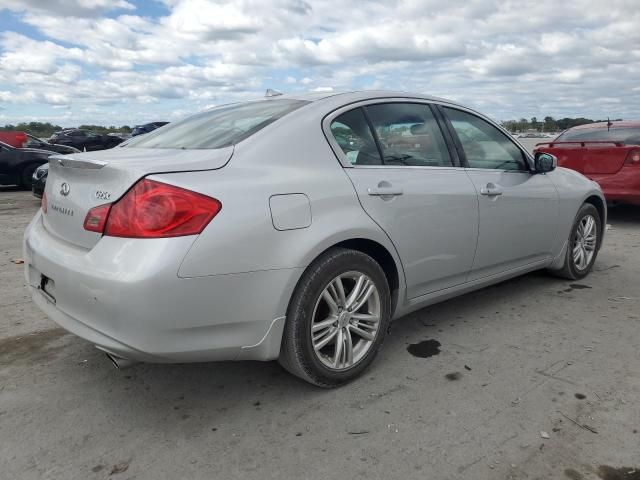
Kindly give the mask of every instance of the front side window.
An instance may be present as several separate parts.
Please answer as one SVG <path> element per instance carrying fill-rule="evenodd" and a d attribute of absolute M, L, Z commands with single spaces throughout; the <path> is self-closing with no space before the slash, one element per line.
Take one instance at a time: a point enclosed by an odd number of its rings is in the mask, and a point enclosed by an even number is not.
<path fill-rule="evenodd" d="M 356 108 L 340 115 L 333 120 L 330 126 L 331 133 L 345 155 L 349 163 L 353 165 L 381 165 L 382 163 L 376 144 L 367 121 L 361 108 Z"/>
<path fill-rule="evenodd" d="M 435 167 L 452 166 L 450 155 L 437 122 L 431 110 L 427 105 L 414 103 L 384 103 L 365 107 L 372 125 L 376 132 L 382 152 L 384 164 L 390 166 L 431 166 Z"/>
<path fill-rule="evenodd" d="M 166 128 L 158 129 L 144 135 L 134 138 L 126 147 L 145 148 L 202 149 L 213 149 L 226 147 L 236 144 L 289 113 L 309 103 L 306 101 L 290 99 L 278 99 L 248 102 L 222 106 L 191 116 L 183 120 L 169 124 Z"/>
<path fill-rule="evenodd" d="M 494 126 L 482 119 L 469 113 L 454 109 L 444 107 L 447 115 L 461 143 L 470 168 L 475 168 L 518 171 L 527 170 L 523 152 L 507 136 Z"/>

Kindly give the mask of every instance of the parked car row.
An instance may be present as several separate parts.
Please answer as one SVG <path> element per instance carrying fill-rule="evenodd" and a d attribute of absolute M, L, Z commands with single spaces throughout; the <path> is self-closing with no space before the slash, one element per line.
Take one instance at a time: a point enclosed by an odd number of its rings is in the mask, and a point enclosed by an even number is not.
<path fill-rule="evenodd" d="M 114 147 L 124 140 L 119 137 L 95 133 L 88 130 L 80 129 L 69 129 L 56 132 L 50 137 L 49 141 L 56 144 L 64 145 L 73 147 L 81 151 L 92 151 L 108 149 Z"/>
<path fill-rule="evenodd" d="M 41 197 L 46 183 L 48 169 L 46 163 L 50 154 L 68 154 L 109 149 L 121 144 L 136 136 L 145 134 L 167 124 L 169 122 L 153 122 L 136 126 L 131 134 L 100 134 L 84 129 L 67 129 L 56 132 L 47 140 L 41 139 L 22 131 L 0 131 L 0 185 L 6 184 L 11 185 L 15 184 L 27 189 L 31 188 L 37 197 Z"/>
<path fill-rule="evenodd" d="M 28 148 L 16 148 L 10 145 L 0 142 L 0 184 L 9 185 L 18 185 L 26 189 L 31 189 L 33 173 L 41 165 L 47 162 L 49 157 L 52 153 L 51 151 Z"/>

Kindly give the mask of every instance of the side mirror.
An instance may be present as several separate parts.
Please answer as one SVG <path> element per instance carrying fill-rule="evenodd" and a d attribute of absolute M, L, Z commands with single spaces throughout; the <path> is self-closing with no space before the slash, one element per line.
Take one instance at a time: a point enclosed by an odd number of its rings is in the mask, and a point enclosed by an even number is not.
<path fill-rule="evenodd" d="M 557 157 L 551 154 L 543 152 L 536 152 L 534 161 L 535 169 L 535 173 L 545 173 L 553 171 L 557 166 Z"/>

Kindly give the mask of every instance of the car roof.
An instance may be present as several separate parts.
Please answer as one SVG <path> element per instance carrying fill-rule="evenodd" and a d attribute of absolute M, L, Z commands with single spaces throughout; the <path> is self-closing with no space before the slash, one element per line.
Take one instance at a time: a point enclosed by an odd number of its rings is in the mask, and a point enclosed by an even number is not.
<path fill-rule="evenodd" d="M 403 91 L 381 90 L 356 90 L 354 91 L 326 91 L 318 92 L 296 93 L 281 95 L 274 97 L 266 97 L 276 99 L 280 98 L 284 99 L 288 98 L 293 99 L 315 102 L 331 98 L 340 97 L 340 101 L 346 104 L 367 99 L 384 98 L 399 98 L 416 99 L 446 102 L 446 103 L 457 104 L 455 102 L 439 97 L 416 93 Z"/>
<path fill-rule="evenodd" d="M 569 130 L 582 130 L 597 129 L 608 128 L 612 129 L 619 128 L 640 128 L 640 121 L 613 121 L 611 122 L 597 122 L 573 127 Z"/>

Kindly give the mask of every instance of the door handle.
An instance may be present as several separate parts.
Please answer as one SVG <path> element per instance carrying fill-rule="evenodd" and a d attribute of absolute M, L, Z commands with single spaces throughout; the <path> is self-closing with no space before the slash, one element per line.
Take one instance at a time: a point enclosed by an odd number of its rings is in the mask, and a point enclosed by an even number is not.
<path fill-rule="evenodd" d="M 397 188 L 389 186 L 390 187 L 375 187 L 367 189 L 368 194 L 372 196 L 398 196 L 403 194 L 402 189 Z"/>
<path fill-rule="evenodd" d="M 488 183 L 485 187 L 481 188 L 480 193 L 481 195 L 490 196 L 498 196 L 503 194 L 502 189 L 501 189 L 494 184 L 492 183 Z"/>

